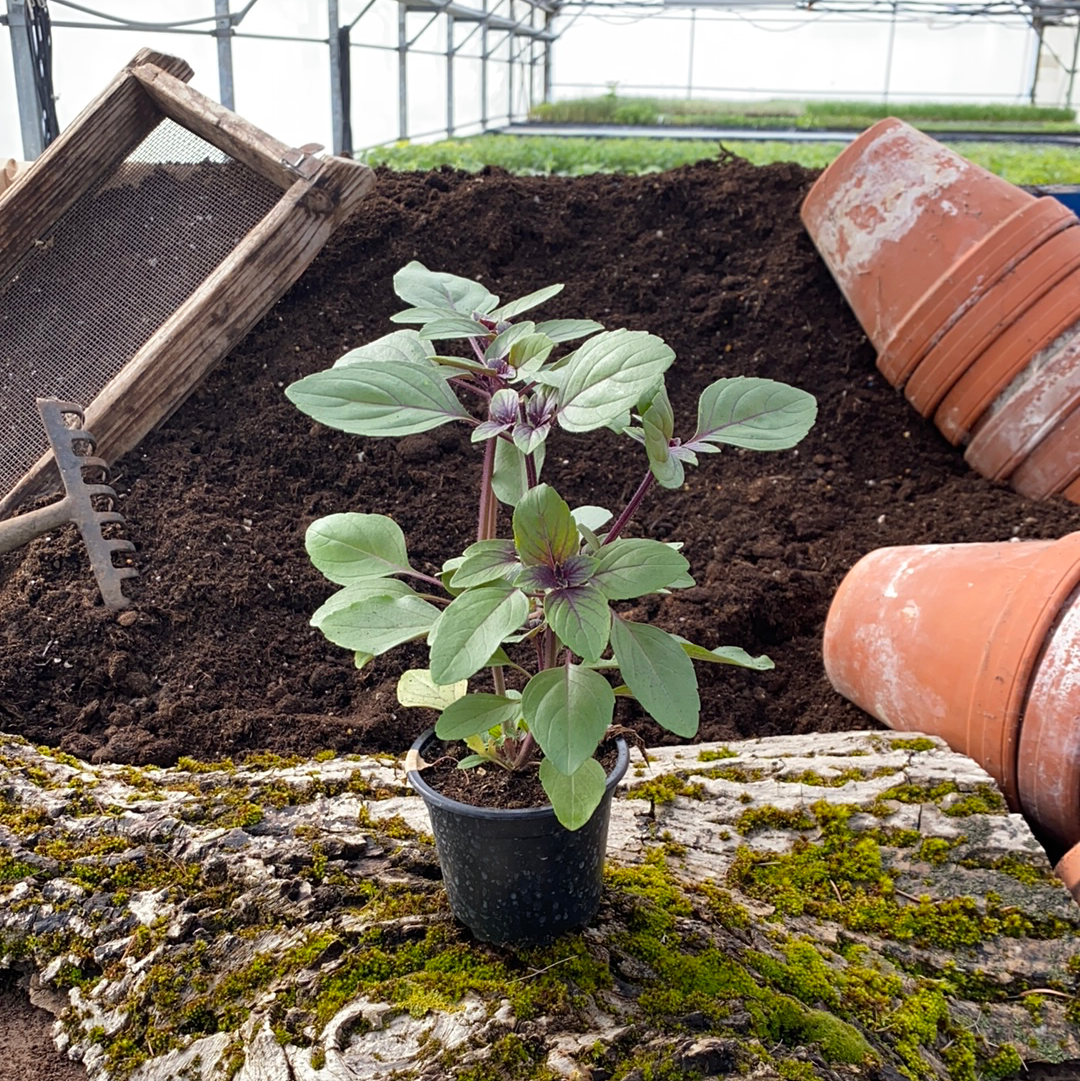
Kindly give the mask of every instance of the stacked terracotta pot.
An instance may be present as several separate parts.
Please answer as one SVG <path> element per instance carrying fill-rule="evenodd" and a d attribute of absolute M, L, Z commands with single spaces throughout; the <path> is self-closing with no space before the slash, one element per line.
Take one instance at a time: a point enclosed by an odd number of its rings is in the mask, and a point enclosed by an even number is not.
<path fill-rule="evenodd" d="M 1080 232 L 1078 219 L 1059 199 L 1034 196 L 992 174 L 898 120 L 887 118 L 866 131 L 822 174 L 802 205 L 803 222 L 878 353 L 878 369 L 955 445 L 966 444 L 966 460 L 985 477 L 1009 481 L 1020 494 L 1036 500 L 1060 493 L 1080 503 Z"/>
<path fill-rule="evenodd" d="M 857 705 L 894 729 L 939 734 L 953 749 L 969 755 L 994 777 L 1013 811 L 1022 811 L 1045 842 L 1060 852 L 1080 842 L 1080 532 L 1058 540 L 881 548 L 864 557 L 846 576 L 832 602 L 824 634 L 824 665 L 834 687 Z"/>

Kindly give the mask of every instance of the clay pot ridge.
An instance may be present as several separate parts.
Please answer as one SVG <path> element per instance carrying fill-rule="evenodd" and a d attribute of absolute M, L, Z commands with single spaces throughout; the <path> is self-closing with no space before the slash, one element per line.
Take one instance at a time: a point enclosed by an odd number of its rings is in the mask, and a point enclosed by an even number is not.
<path fill-rule="evenodd" d="M 966 460 L 983 475 L 995 480 L 1007 480 L 1017 467 L 1060 421 L 1080 403 L 1080 323 L 1075 322 L 1044 349 L 1036 353 L 1029 363 L 998 396 L 975 426 L 965 454 Z M 1072 315 L 1076 314 L 1075 306 L 1070 305 Z"/>
<path fill-rule="evenodd" d="M 1035 823 L 1043 839 L 1063 848 L 1080 843 L 1080 593 L 1074 591 L 1051 631 L 1037 663 L 1024 713 L 1019 742 L 1019 792 L 1021 809 Z"/>
<path fill-rule="evenodd" d="M 1077 222 L 1075 215 L 1059 200 L 1045 196 L 1022 208 L 1000 224 L 931 286 L 882 349 L 877 360 L 878 367 L 893 387 L 902 388 L 910 375 L 953 325 L 1003 277 L 1046 241 Z"/>

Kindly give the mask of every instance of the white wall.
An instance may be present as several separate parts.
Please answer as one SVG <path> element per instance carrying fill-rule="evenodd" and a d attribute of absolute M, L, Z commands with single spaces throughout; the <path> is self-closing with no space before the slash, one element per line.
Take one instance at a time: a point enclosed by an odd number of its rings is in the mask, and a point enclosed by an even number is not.
<path fill-rule="evenodd" d="M 946 100 L 1023 101 L 1029 89 L 1034 35 L 1022 22 L 898 21 L 893 36 L 891 69 L 889 63 L 891 24 L 887 21 L 874 22 L 803 12 L 752 12 L 739 15 L 701 10 L 692 24 L 688 10 L 631 22 L 583 17 L 560 40 L 555 51 L 554 78 L 560 97 L 576 96 L 582 83 L 618 82 L 620 93 L 632 93 L 634 86 L 666 85 L 685 94 L 693 30 L 693 80 L 696 86 L 715 88 L 714 96 L 748 99 L 774 97 L 846 97 L 881 99 L 886 90 L 897 100 Z M 597 51 L 596 41 L 600 32 L 618 41 L 620 48 Z"/>
<path fill-rule="evenodd" d="M 705 10 L 694 20 L 693 83 L 729 98 L 821 96 L 883 97 L 891 31 L 888 22 L 859 22 L 807 12 L 751 12 L 742 17 Z M 1026 100 L 1033 66 L 1033 34 L 1020 23 L 935 21 L 897 23 L 887 84 L 891 99 Z M 572 24 L 553 50 L 556 97 L 602 91 L 606 83 L 617 82 L 621 92 L 684 93 L 691 60 L 689 11 L 683 10 L 645 19 L 583 17 Z M 328 50 L 325 44 L 240 39 L 233 42 L 237 112 L 292 146 L 314 141 L 331 145 Z M 214 99 L 219 99 L 215 41 L 207 35 L 73 29 L 55 25 L 89 18 L 54 1 L 54 77 L 60 123 L 65 127 L 142 46 L 185 57 L 196 71 L 191 84 Z M 394 51 L 352 50 L 354 145 L 365 147 L 398 136 L 397 57 Z M 241 33 L 326 39 L 326 0 L 259 0 L 240 26 Z M 417 54 L 409 59 L 409 125 L 412 132 L 432 131 L 444 124 L 446 115 L 445 59 Z M 118 17 L 161 20 L 212 18 L 214 0 L 84 0 L 84 4 Z M 0 27 L 0 159 L 22 156 L 8 31 Z M 463 59 L 457 69 L 455 101 L 459 130 L 473 132 L 480 114 L 478 64 Z M 397 2 L 378 0 L 354 30 L 354 41 L 393 46 L 397 39 Z M 1040 102 L 1063 102 L 1068 77 L 1043 54 Z M 490 117 L 506 111 L 507 71 L 503 64 L 489 66 Z M 433 51 L 445 49 L 445 27 L 441 18 L 417 42 Z M 1071 61 L 1072 31 L 1060 31 L 1047 40 Z M 366 0 L 340 0 L 343 23 L 360 14 Z M 410 37 L 426 25 L 427 15 L 409 15 Z M 477 33 L 466 48 L 475 53 L 480 41 Z M 471 27 L 458 25 L 458 41 Z"/>

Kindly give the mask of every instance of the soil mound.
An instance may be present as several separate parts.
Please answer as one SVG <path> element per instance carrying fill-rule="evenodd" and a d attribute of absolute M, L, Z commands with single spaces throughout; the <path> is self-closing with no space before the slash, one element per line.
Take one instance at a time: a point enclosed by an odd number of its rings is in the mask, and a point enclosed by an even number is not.
<path fill-rule="evenodd" d="M 349 654 L 325 642 L 307 619 L 332 589 L 307 563 L 303 531 L 314 517 L 346 509 L 390 514 L 403 526 L 416 567 L 432 571 L 473 532 L 473 485 L 481 462 L 464 429 L 451 426 L 399 441 L 358 439 L 317 427 L 285 400 L 284 386 L 393 328 L 392 274 L 410 259 L 479 280 L 507 299 L 557 281 L 567 289 L 542 309 L 542 318 L 579 316 L 660 334 L 678 353 L 668 379 L 678 432 L 693 425 L 692 403 L 704 385 L 726 374 L 768 376 L 801 386 L 819 397 L 819 423 L 795 453 L 756 454 L 727 450 L 689 471 L 683 490 L 651 492 L 627 534 L 683 540 L 698 586 L 643 604 L 665 627 L 709 647 L 728 644 L 771 655 L 777 667 L 766 674 L 702 665 L 703 739 L 866 728 L 869 718 L 830 691 L 820 661 L 820 632 L 831 596 L 845 571 L 864 552 L 883 545 L 1057 536 L 1075 527 L 1079 509 L 1060 500 L 1035 505 L 983 479 L 875 373 L 873 352 L 798 222 L 798 207 L 815 175 L 794 165 L 756 167 L 732 158 L 644 177 L 517 178 L 499 171 L 379 174 L 377 189 L 299 282 L 179 411 L 113 471 L 142 578 L 127 586 L 136 608 L 119 620 L 101 607 L 78 535 L 70 527 L 0 559 L 0 728 L 95 761 L 171 764 L 182 754 L 207 759 L 264 751 L 283 753 L 401 751 L 426 721 L 397 707 L 393 688 L 408 646 L 356 672 Z M 644 472 L 622 441 L 555 434 L 544 475 L 569 501 L 621 508 Z M 621 719 L 638 727 L 651 745 L 671 740 L 627 706 Z"/>

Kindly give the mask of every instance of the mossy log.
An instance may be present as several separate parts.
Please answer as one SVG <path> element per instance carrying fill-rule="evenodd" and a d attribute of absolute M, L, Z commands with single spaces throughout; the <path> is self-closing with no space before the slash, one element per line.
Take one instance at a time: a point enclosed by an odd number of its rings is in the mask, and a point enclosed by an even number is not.
<path fill-rule="evenodd" d="M 184 760 L 174 769 L 97 766 L 0 736 L 0 965 L 31 973 L 32 999 L 57 1014 L 56 1039 L 95 1081 L 358 1081 L 365 1078 L 556 1079 L 636 1081 L 752 1074 L 755 1078 L 998 1081 L 1038 1064 L 1080 1061 L 1080 914 L 1020 816 L 1009 813 L 987 774 L 934 739 L 877 732 L 803 736 L 653 750 L 636 758 L 613 806 L 606 895 L 593 926 L 544 948 L 516 949 L 480 945 L 450 917 L 422 802 L 408 791 L 399 761 L 369 757 L 203 763 Z"/>

